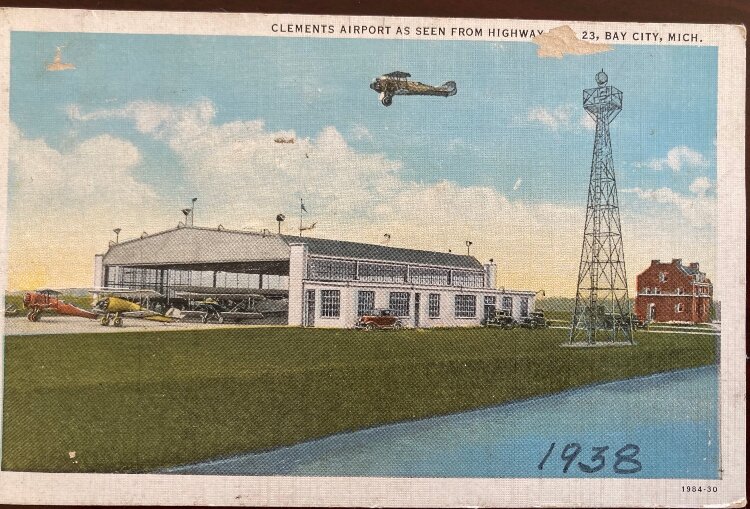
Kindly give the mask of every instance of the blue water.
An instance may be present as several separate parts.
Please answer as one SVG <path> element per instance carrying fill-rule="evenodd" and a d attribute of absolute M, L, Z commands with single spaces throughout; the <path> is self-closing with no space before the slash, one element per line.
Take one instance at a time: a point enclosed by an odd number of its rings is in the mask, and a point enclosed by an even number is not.
<path fill-rule="evenodd" d="M 470 412 L 401 423 L 337 435 L 261 453 L 252 453 L 169 469 L 166 473 L 252 475 L 423 477 L 619 477 L 716 479 L 719 468 L 717 429 L 718 374 L 715 365 L 582 388 L 552 395 Z M 640 472 L 627 474 L 614 472 L 615 452 L 627 444 L 636 444 L 641 450 L 635 457 L 641 464 Z M 603 454 L 606 466 L 596 473 L 583 473 L 577 462 L 595 466 L 592 447 L 610 447 Z M 566 462 L 560 457 L 566 444 L 577 442 L 583 447 L 566 472 L 562 473 Z M 538 466 L 553 441 L 556 445 L 541 471 Z M 620 463 L 622 469 L 637 468 L 633 463 Z"/>

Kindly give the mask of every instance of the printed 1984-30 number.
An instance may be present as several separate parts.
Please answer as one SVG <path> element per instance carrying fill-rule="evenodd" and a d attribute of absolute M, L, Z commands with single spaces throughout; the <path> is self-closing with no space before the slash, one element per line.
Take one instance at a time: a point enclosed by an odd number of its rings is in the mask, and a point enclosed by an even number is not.
<path fill-rule="evenodd" d="M 710 486 L 682 485 L 682 492 L 714 493 L 718 493 L 718 486 Z"/>

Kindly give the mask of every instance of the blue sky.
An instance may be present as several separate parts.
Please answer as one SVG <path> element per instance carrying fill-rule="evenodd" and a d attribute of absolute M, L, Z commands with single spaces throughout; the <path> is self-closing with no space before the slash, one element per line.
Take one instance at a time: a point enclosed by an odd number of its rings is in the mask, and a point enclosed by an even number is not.
<path fill-rule="evenodd" d="M 308 39 L 13 33 L 11 117 L 26 136 L 45 138 L 52 147 L 64 148 L 74 127 L 65 112 L 68 104 L 78 104 L 83 111 L 113 107 L 141 99 L 183 106 L 204 97 L 215 103 L 217 122 L 261 118 L 271 130 L 294 130 L 300 137 L 313 136 L 327 125 L 335 125 L 358 150 L 388 154 L 403 161 L 407 178 L 428 181 L 451 180 L 461 184 L 482 184 L 510 191 L 519 175 L 530 185 L 524 186 L 524 198 L 555 201 L 578 200 L 585 196 L 592 132 L 551 131 L 539 125 L 520 121 L 533 106 L 575 105 L 581 115 L 581 89 L 594 86 L 593 73 L 604 67 L 612 84 L 624 91 L 624 109 L 613 126 L 613 141 L 617 168 L 621 171 L 620 187 L 664 184 L 683 192 L 691 182 L 662 173 L 632 172 L 631 164 L 664 156 L 672 146 L 689 146 L 715 161 L 717 58 L 716 48 L 637 46 L 620 46 L 614 51 L 584 57 L 538 58 L 531 43 L 442 42 Z M 372 78 L 392 70 L 405 70 L 424 83 L 439 84 L 449 79 L 457 82 L 459 93 L 449 99 L 422 97 L 396 98 L 394 107 L 383 108 L 367 85 Z M 105 131 L 133 139 L 144 152 L 143 177 L 146 181 L 156 166 L 176 176 L 173 159 L 161 144 L 139 138 L 133 127 L 119 120 L 109 120 L 78 127 L 79 138 Z M 42 62 L 50 60 L 55 46 L 63 44 L 65 60 L 86 63 L 86 72 L 44 73 Z M 376 134 L 373 139 L 357 140 L 351 131 L 358 124 Z"/>
<path fill-rule="evenodd" d="M 110 113 L 137 103 L 156 104 L 182 111 L 203 103 L 212 105 L 211 127 L 260 120 L 266 132 L 292 132 L 297 138 L 314 140 L 331 127 L 343 138 L 350 153 L 397 162 L 398 186 L 429 185 L 447 181 L 461 189 L 487 188 L 514 203 L 584 207 L 594 132 L 583 122 L 582 89 L 595 86 L 593 75 L 603 68 L 610 76 L 610 84 L 624 91 L 624 109 L 612 126 L 613 151 L 621 192 L 621 204 L 637 217 L 693 207 L 678 200 L 704 194 L 715 184 L 717 87 L 717 51 L 714 47 L 616 46 L 614 51 L 559 59 L 537 57 L 535 44 L 523 42 L 409 41 L 236 37 L 171 36 L 13 32 L 12 39 L 10 118 L 24 140 L 42 140 L 46 148 L 63 155 L 73 153 L 84 141 L 107 134 L 136 148 L 139 160 L 127 168 L 135 182 L 145 186 L 166 204 L 208 194 L 205 180 L 192 178 L 186 168 L 197 161 L 181 153 L 168 134 L 141 129 L 131 115 Z M 396 69 L 409 72 L 416 81 L 436 85 L 453 79 L 459 91 L 454 97 L 395 97 L 392 107 L 384 108 L 368 85 L 373 78 Z M 56 46 L 63 46 L 63 60 L 77 65 L 73 71 L 47 72 L 44 64 L 51 61 Z M 272 205 L 292 210 L 299 197 L 291 193 Z M 715 234 L 715 224 L 695 224 L 695 235 Z M 199 204 L 220 207 L 206 196 Z M 24 169 L 11 164 L 11 177 Z M 10 186 L 11 194 L 23 192 L 22 187 Z M 695 192 L 696 179 L 700 179 L 700 193 Z M 654 193 L 667 188 L 672 195 Z M 328 205 L 315 202 L 318 211 Z"/>

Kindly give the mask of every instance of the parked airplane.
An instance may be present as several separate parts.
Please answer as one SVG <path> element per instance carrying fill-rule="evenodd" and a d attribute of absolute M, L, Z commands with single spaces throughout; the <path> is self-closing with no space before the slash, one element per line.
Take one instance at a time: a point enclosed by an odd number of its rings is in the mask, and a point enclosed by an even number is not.
<path fill-rule="evenodd" d="M 23 302 L 24 309 L 27 310 L 27 320 L 34 322 L 39 321 L 42 313 L 45 312 L 69 316 L 75 316 L 92 319 L 98 317 L 95 313 L 79 308 L 71 304 L 66 303 L 60 298 L 61 292 L 49 289 L 44 289 L 33 292 L 28 292 L 24 295 Z"/>
<path fill-rule="evenodd" d="M 456 82 L 449 81 L 440 86 L 434 86 L 426 85 L 422 83 L 408 80 L 411 75 L 401 71 L 396 71 L 381 76 L 377 78 L 370 84 L 370 88 L 380 94 L 379 97 L 383 106 L 391 106 L 393 95 L 428 95 L 448 97 L 457 94 Z"/>
<path fill-rule="evenodd" d="M 101 325 L 106 326 L 112 325 L 120 328 L 123 324 L 123 318 L 133 318 L 166 323 L 172 322 L 176 319 L 148 308 L 148 300 L 158 298 L 163 298 L 162 294 L 153 290 L 107 289 L 97 289 L 89 291 L 99 297 L 93 310 L 100 319 Z M 139 300 L 140 304 L 132 300 Z"/>
<path fill-rule="evenodd" d="M 167 315 L 177 317 L 183 320 L 199 320 L 205 323 L 212 321 L 222 323 L 231 321 L 238 322 L 264 318 L 264 313 L 260 313 L 259 305 L 267 300 L 265 296 L 250 290 L 244 292 L 241 288 L 231 292 L 180 291 L 175 293 L 176 297 L 186 299 L 195 303 L 192 310 L 168 310 Z"/>

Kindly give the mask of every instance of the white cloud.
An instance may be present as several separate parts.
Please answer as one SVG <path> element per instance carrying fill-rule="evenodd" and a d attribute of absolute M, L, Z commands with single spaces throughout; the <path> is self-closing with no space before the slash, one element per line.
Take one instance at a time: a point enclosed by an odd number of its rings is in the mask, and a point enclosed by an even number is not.
<path fill-rule="evenodd" d="M 83 115 L 77 105 L 68 105 L 67 112 L 70 119 L 81 121 L 94 121 L 118 118 L 133 120 L 136 128 L 139 132 L 152 135 L 158 139 L 163 139 L 166 134 L 164 130 L 179 125 L 188 131 L 193 127 L 201 125 L 214 118 L 215 114 L 213 103 L 207 100 L 201 100 L 188 107 L 181 108 L 155 102 L 139 101 L 132 102 L 121 108 L 96 110 Z"/>
<path fill-rule="evenodd" d="M 528 111 L 526 116 L 526 120 L 532 122 L 539 123 L 554 131 L 563 130 L 593 130 L 595 127 L 595 122 L 585 112 L 581 112 L 579 107 L 570 104 L 553 107 L 537 106 Z"/>
<path fill-rule="evenodd" d="M 195 224 L 239 228 L 248 224 L 275 229 L 275 215 L 282 212 L 287 214 L 286 233 L 296 233 L 299 198 L 303 197 L 308 211 L 305 222 L 317 221 L 315 236 L 379 243 L 385 230 L 393 236 L 390 245 L 444 251 L 464 252 L 464 240 L 473 240 L 472 253 L 482 260 L 493 258 L 499 262 L 501 283 L 512 288 L 546 289 L 549 295 L 574 293 L 586 204 L 572 206 L 511 200 L 493 188 L 477 186 L 463 187 L 453 182 L 417 183 L 401 177 L 402 162 L 377 154 L 360 153 L 351 147 L 337 129 L 329 126 L 311 138 L 299 138 L 293 131 L 271 132 L 259 120 L 216 124 L 214 106 L 206 101 L 183 107 L 141 102 L 114 109 L 85 113 L 71 107 L 72 117 L 86 122 L 106 118 L 130 119 L 140 131 L 166 143 L 178 158 L 189 187 L 195 190 L 200 205 Z M 98 218 L 93 225 L 106 232 L 118 217 L 140 224 L 127 226 L 134 231 L 148 230 L 155 221 L 140 215 L 153 210 L 145 202 L 113 217 Z M 655 218 L 653 227 L 667 242 L 676 230 L 686 242 L 699 242 L 694 232 L 682 224 L 674 225 L 670 216 Z M 650 260 L 653 254 L 651 243 L 634 242 L 626 244 L 628 260 Z M 152 208 L 170 228 L 177 222 L 176 206 Z M 633 238 L 640 227 L 636 213 L 623 225 Z M 572 108 L 567 118 L 565 112 L 553 114 L 553 118 L 567 120 L 572 129 L 579 126 Z M 103 250 L 107 240 L 99 240 L 82 259 L 87 260 L 94 252 Z M 276 144 L 272 139 L 281 136 L 297 138 L 295 144 Z M 107 156 L 101 156 L 98 163 L 106 168 Z M 634 279 L 640 268 L 630 272 Z"/>
<path fill-rule="evenodd" d="M 708 195 L 708 191 L 712 186 L 709 180 L 702 177 L 696 179 L 690 186 L 691 194 L 687 195 L 676 192 L 670 188 L 664 187 L 657 189 L 644 189 L 637 187 L 623 190 L 624 193 L 630 193 L 634 194 L 644 201 L 673 206 L 679 210 L 682 218 L 690 224 L 697 227 L 706 226 L 716 226 L 716 201 L 714 196 Z"/>
<path fill-rule="evenodd" d="M 553 130 L 557 130 L 564 126 L 569 126 L 571 122 L 572 110 L 572 106 L 562 106 L 552 109 L 540 106 L 537 106 L 528 112 L 527 120 L 540 123 L 548 127 Z"/>
<path fill-rule="evenodd" d="M 81 141 L 66 151 L 54 150 L 43 139 L 26 139 L 12 123 L 9 141 L 9 185 L 12 190 L 9 199 L 10 248 L 9 253 L 9 287 L 14 288 L 31 288 L 45 285 L 62 286 L 91 285 L 92 255 L 105 250 L 113 228 L 118 226 L 132 235 L 145 229 L 152 231 L 164 226 L 164 206 L 155 192 L 134 177 L 134 171 L 141 161 L 140 152 L 131 142 L 105 134 Z"/>
<path fill-rule="evenodd" d="M 594 119 L 587 113 L 581 115 L 579 122 L 580 127 L 585 130 L 592 131 L 596 129 L 596 123 Z"/>
<path fill-rule="evenodd" d="M 676 173 L 687 167 L 694 168 L 704 168 L 709 165 L 709 161 L 704 155 L 697 151 L 686 146 L 676 146 L 669 150 L 665 158 L 655 158 L 649 161 L 640 163 L 635 163 L 635 168 L 645 168 L 660 171 L 668 168 Z"/>
<path fill-rule="evenodd" d="M 361 141 L 363 140 L 368 141 L 372 141 L 374 138 L 372 134 L 367 127 L 361 124 L 355 124 L 352 129 L 352 136 L 356 139 Z"/>
<path fill-rule="evenodd" d="M 710 180 L 706 177 L 697 177 L 691 184 L 689 188 L 691 192 L 695 194 L 702 195 L 706 194 L 713 186 Z"/>

